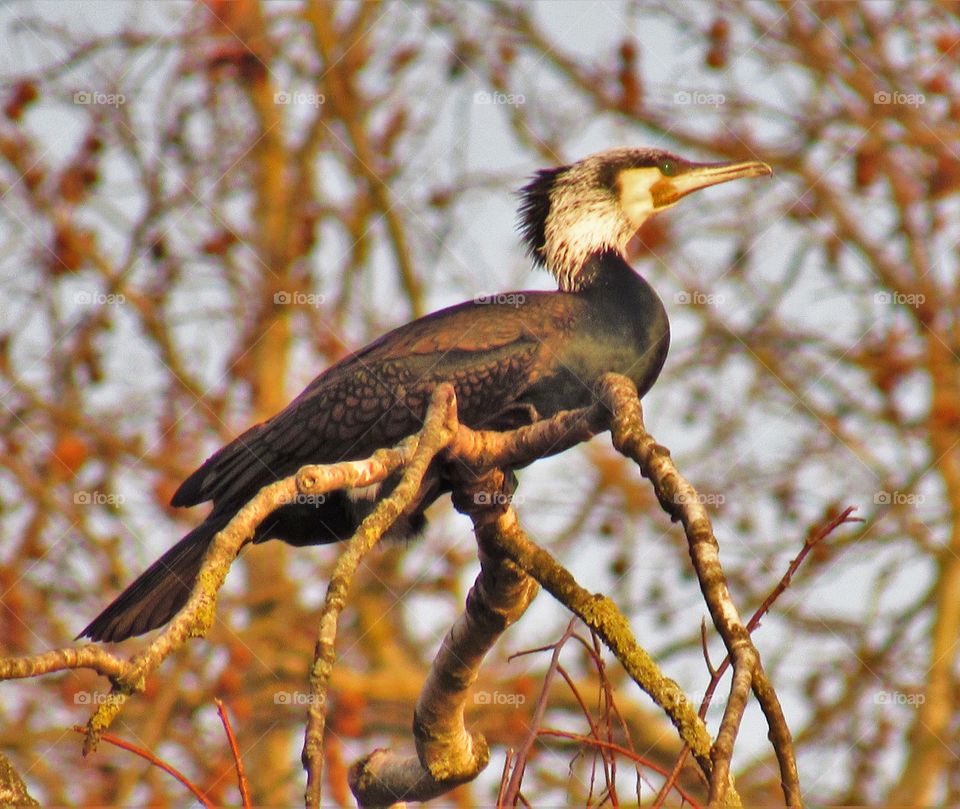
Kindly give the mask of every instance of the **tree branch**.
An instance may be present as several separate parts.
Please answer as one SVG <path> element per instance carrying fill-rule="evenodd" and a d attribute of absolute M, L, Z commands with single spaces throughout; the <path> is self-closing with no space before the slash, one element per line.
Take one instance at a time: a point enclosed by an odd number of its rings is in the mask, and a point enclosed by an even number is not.
<path fill-rule="evenodd" d="M 730 765 L 735 740 L 746 705 L 747 692 L 752 687 L 767 720 L 781 771 L 781 783 L 788 806 L 802 806 L 792 738 L 776 694 L 762 670 L 759 653 L 756 649 L 731 597 L 719 559 L 719 547 L 707 512 L 695 489 L 683 478 L 670 457 L 669 450 L 657 444 L 644 428 L 640 403 L 632 382 L 621 376 L 608 373 L 602 381 L 603 394 L 613 413 L 611 428 L 614 447 L 637 463 L 643 476 L 651 480 L 662 507 L 673 519 L 681 522 L 687 537 L 691 559 L 713 621 L 727 648 L 734 669 L 729 697 L 719 731 L 711 753 L 714 769 L 710 777 L 710 806 L 723 804 L 731 786 Z"/>
<path fill-rule="evenodd" d="M 4 754 L 0 751 L 0 805 L 4 806 L 25 807 L 40 807 L 39 802 L 30 795 L 26 785 L 19 774 Z"/>
<path fill-rule="evenodd" d="M 603 595 L 591 593 L 580 586 L 569 572 L 546 551 L 532 542 L 520 526 L 513 508 L 509 508 L 494 521 L 484 521 L 476 527 L 481 547 L 509 558 L 589 626 L 614 654 L 634 681 L 664 709 L 685 742 L 689 744 L 696 759 L 705 773 L 709 774 L 712 769 L 710 758 L 711 739 L 703 723 L 677 683 L 664 675 L 655 662 L 637 642 L 628 623 L 610 599 Z"/>
<path fill-rule="evenodd" d="M 491 557 L 481 552 L 481 571 L 468 596 L 465 610 L 448 633 L 433 663 L 417 704 L 413 726 L 418 755 L 405 757 L 387 750 L 376 750 L 351 768 L 350 785 L 361 807 L 385 806 L 400 801 L 426 801 L 476 777 L 489 761 L 489 750 L 482 734 L 467 732 L 464 722 L 464 712 L 470 687 L 476 680 L 481 662 L 501 634 L 522 615 L 539 590 L 538 585 L 511 562 L 500 557 Z"/>
<path fill-rule="evenodd" d="M 419 436 L 412 436 L 391 449 L 380 450 L 368 459 L 323 466 L 305 466 L 295 475 L 265 487 L 239 511 L 226 527 L 215 537 L 201 567 L 194 589 L 186 605 L 149 645 L 126 661 L 94 645 L 53 650 L 36 656 L 0 659 L 0 680 L 30 677 L 62 670 L 88 668 L 110 678 L 112 690 L 88 722 L 84 755 L 95 749 L 100 736 L 118 714 L 129 696 L 144 689 L 147 677 L 173 652 L 181 647 L 189 638 L 204 636 L 212 624 L 217 594 L 234 559 L 262 520 L 279 506 L 291 502 L 296 495 L 323 493 L 342 488 L 362 487 L 384 479 L 414 456 Z"/>
<path fill-rule="evenodd" d="M 416 496 L 428 467 L 440 450 L 450 443 L 456 430 L 456 402 L 452 386 L 443 383 L 434 390 L 423 428 L 419 434 L 416 448 L 404 469 L 402 478 L 391 494 L 380 501 L 372 513 L 365 518 L 339 558 L 330 579 L 321 616 L 310 679 L 311 695 L 302 758 L 303 765 L 307 772 L 306 807 L 320 807 L 323 757 L 323 738 L 329 681 L 336 658 L 335 644 L 338 618 L 345 604 L 350 585 L 361 560 L 374 546 Z"/>
<path fill-rule="evenodd" d="M 0 662 L 0 678 L 25 677 L 66 668 L 89 667 L 110 678 L 114 688 L 88 723 L 85 752 L 89 751 L 132 693 L 142 690 L 148 675 L 189 638 L 205 634 L 212 623 L 216 596 L 234 559 L 264 517 L 294 497 L 370 485 L 402 468 L 400 483 L 365 519 L 337 561 L 328 586 L 310 678 L 311 696 L 302 757 L 307 774 L 306 807 L 320 806 L 324 734 L 329 681 L 336 660 L 337 622 L 359 563 L 417 496 L 430 465 L 438 462 L 452 487 L 454 506 L 473 520 L 482 567 L 462 614 L 445 639 L 418 700 L 414 721 L 416 757 L 378 749 L 352 766 L 349 783 L 362 807 L 385 806 L 400 800 L 428 800 L 478 775 L 490 754 L 483 736 L 467 732 L 463 717 L 469 688 L 475 682 L 481 661 L 500 635 L 522 615 L 538 590 L 537 581 L 590 627 L 615 655 L 630 676 L 664 709 L 710 782 L 710 805 L 740 805 L 730 774 L 732 751 L 751 687 L 765 714 L 780 767 L 784 793 L 790 806 L 801 805 L 791 737 L 777 699 L 727 588 L 710 522 L 698 494 L 673 465 L 668 452 L 645 431 L 635 387 L 624 377 L 609 375 L 602 380 L 596 405 L 504 433 L 474 431 L 458 423 L 454 390 L 449 384 L 436 387 L 421 432 L 365 460 L 302 468 L 296 475 L 263 488 L 213 540 L 188 603 L 155 640 L 127 662 L 89 646 Z M 529 540 L 509 503 L 516 483 L 511 470 L 589 439 L 609 425 L 616 449 L 637 463 L 644 477 L 650 478 L 662 507 L 685 528 L 692 560 L 711 615 L 727 647 L 734 668 L 730 695 L 716 740 L 713 744 L 702 720 L 681 690 L 637 643 L 626 619 L 607 596 L 586 592 L 550 554 Z"/>

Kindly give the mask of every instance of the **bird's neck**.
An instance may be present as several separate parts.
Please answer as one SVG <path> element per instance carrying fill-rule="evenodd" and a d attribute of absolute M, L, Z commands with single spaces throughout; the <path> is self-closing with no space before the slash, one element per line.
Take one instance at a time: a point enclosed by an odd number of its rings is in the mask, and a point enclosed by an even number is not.
<path fill-rule="evenodd" d="M 632 345 L 639 353 L 635 367 L 637 374 L 622 370 L 634 379 L 642 396 L 653 383 L 666 358 L 670 335 L 669 321 L 663 303 L 651 285 L 630 266 L 618 251 L 607 251 L 592 256 L 583 268 L 583 277 L 591 280 L 577 293 L 591 302 L 590 308 L 598 322 L 592 327 L 608 336 L 604 339 L 623 345 Z"/>
<path fill-rule="evenodd" d="M 667 316 L 662 301 L 649 283 L 631 267 L 619 252 L 610 250 L 592 255 L 581 271 L 581 276 L 584 281 L 578 292 L 602 305 L 608 311 L 625 314 L 631 323 L 639 319 L 649 321 L 650 327 L 666 328 Z"/>
<path fill-rule="evenodd" d="M 656 297 L 656 294 L 643 277 L 634 270 L 619 251 L 611 249 L 592 253 L 577 272 L 578 290 L 582 292 L 623 292 L 644 295 L 648 293 Z"/>

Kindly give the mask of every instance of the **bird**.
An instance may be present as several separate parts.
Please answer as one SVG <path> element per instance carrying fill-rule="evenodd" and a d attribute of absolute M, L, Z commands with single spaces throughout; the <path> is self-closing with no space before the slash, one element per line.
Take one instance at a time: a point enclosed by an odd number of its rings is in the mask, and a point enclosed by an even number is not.
<path fill-rule="evenodd" d="M 615 372 L 630 377 L 642 397 L 657 380 L 667 356 L 671 332 L 665 306 L 649 283 L 628 264 L 627 242 L 650 217 L 673 206 L 690 193 L 731 180 L 772 174 L 769 165 L 756 160 L 716 163 L 693 162 L 661 149 L 617 148 L 593 154 L 571 164 L 541 169 L 519 191 L 518 230 L 529 257 L 557 279 L 557 291 L 529 291 L 481 297 L 427 315 L 389 332 L 321 373 L 281 412 L 252 427 L 212 455 L 180 485 L 170 501 L 173 507 L 190 507 L 212 500 L 208 516 L 138 577 L 76 637 L 115 643 L 165 625 L 187 602 L 206 551 L 215 536 L 262 487 L 293 474 L 303 465 L 361 459 L 421 429 L 433 389 L 444 382 L 453 384 L 460 422 L 473 429 L 508 430 L 591 404 L 597 395 L 595 384 L 604 373 Z M 331 543 L 350 538 L 367 512 L 397 483 L 397 475 L 381 484 L 281 505 L 260 524 L 251 539 L 255 544 L 276 538 L 295 546 Z M 437 472 L 426 478 L 418 496 L 389 532 L 392 537 L 410 537 L 424 531 L 426 508 L 450 488 Z"/>

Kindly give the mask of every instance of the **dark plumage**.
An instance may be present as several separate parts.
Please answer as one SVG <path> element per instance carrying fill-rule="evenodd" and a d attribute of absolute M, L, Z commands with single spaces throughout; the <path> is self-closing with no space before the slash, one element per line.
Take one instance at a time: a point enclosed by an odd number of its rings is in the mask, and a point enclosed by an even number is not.
<path fill-rule="evenodd" d="M 658 376 L 670 344 L 666 311 L 653 290 L 623 259 L 624 243 L 646 217 L 680 198 L 656 207 L 651 189 L 649 210 L 635 200 L 641 186 L 655 187 L 665 161 L 694 172 L 698 167 L 666 153 L 647 150 L 613 150 L 565 167 L 542 171 L 521 191 L 521 232 L 531 254 L 559 278 L 561 292 L 516 292 L 503 303 L 468 302 L 437 312 L 392 331 L 322 373 L 278 415 L 251 428 L 213 455 L 182 484 L 171 501 L 175 507 L 214 502 L 209 516 L 152 565 L 80 633 L 94 640 L 118 641 L 165 624 L 185 603 L 211 539 L 260 488 L 291 474 L 304 465 L 362 458 L 420 429 L 433 388 L 443 381 L 455 385 L 460 421 L 473 428 L 508 429 L 591 403 L 596 379 L 610 370 L 630 376 L 643 396 Z M 277 509 L 256 531 L 255 543 L 276 537 L 294 545 L 329 543 L 349 537 L 375 502 L 368 493 L 333 492 L 321 500 L 290 504 Z M 397 535 L 416 533 L 425 525 L 424 510 L 448 488 L 436 472 L 428 476 L 416 502 L 392 530 Z M 760 173 L 759 164 L 739 164 L 737 177 Z M 626 176 L 631 168 L 649 173 Z M 387 480 L 379 494 L 396 484 Z"/>

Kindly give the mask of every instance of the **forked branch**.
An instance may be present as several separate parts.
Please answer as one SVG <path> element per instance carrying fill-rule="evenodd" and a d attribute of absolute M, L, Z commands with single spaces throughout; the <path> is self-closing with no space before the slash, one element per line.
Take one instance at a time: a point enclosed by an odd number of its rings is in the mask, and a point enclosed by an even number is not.
<path fill-rule="evenodd" d="M 763 670 L 759 655 L 731 597 L 719 557 L 719 547 L 702 499 L 676 468 L 667 449 L 657 443 L 644 428 L 641 406 L 632 382 L 621 376 L 610 374 L 603 379 L 603 396 L 610 406 L 612 417 L 610 426 L 614 446 L 623 454 L 636 462 L 643 476 L 650 479 L 662 508 L 683 526 L 687 538 L 690 556 L 711 617 L 727 649 L 733 668 L 731 688 L 721 725 L 711 753 L 715 769 L 711 775 L 709 801 L 711 806 L 722 805 L 731 781 L 730 770 L 734 742 L 746 707 L 748 691 L 752 688 L 768 723 L 769 732 L 780 767 L 782 789 L 788 806 L 802 806 L 797 768 L 791 735 L 775 692 Z"/>
<path fill-rule="evenodd" d="M 380 450 L 367 460 L 301 468 L 296 475 L 263 488 L 216 537 L 208 552 L 188 603 L 154 641 L 129 660 L 122 660 L 95 646 L 57 650 L 33 657 L 0 660 L 0 679 L 26 677 L 69 668 L 90 668 L 110 678 L 112 692 L 89 721 L 85 752 L 91 749 L 131 694 L 142 691 L 147 677 L 188 638 L 205 634 L 212 624 L 216 596 L 234 559 L 262 519 L 297 495 L 313 495 L 373 484 L 401 469 L 400 483 L 375 508 L 345 547 L 331 575 L 310 676 L 311 700 L 302 756 L 308 776 L 306 806 L 320 806 L 327 688 L 336 657 L 337 623 L 359 563 L 414 500 L 431 465 L 439 464 L 452 487 L 455 506 L 473 519 L 482 567 L 462 614 L 448 634 L 433 663 L 413 718 L 416 756 L 377 749 L 352 767 L 350 784 L 362 807 L 386 806 L 401 800 L 427 800 L 477 776 L 490 755 L 483 737 L 466 731 L 463 708 L 485 653 L 530 604 L 540 584 L 596 632 L 636 682 L 665 710 L 710 783 L 710 806 L 740 805 L 729 774 L 733 747 L 751 688 L 764 711 L 780 767 L 784 793 L 789 806 L 801 805 L 792 741 L 779 704 L 728 590 L 710 520 L 694 488 L 679 474 L 668 453 L 646 432 L 635 386 L 624 377 L 609 375 L 603 378 L 597 404 L 508 432 L 474 431 L 458 423 L 453 387 L 443 384 L 434 391 L 422 430 L 391 449 Z M 678 685 L 664 674 L 634 638 L 628 622 L 607 597 L 584 590 L 552 556 L 529 539 L 509 504 L 515 483 L 511 470 L 564 450 L 610 428 L 615 448 L 636 462 L 644 476 L 651 480 L 662 507 L 684 527 L 693 564 L 713 621 L 725 643 L 734 669 L 730 695 L 716 742 Z"/>

